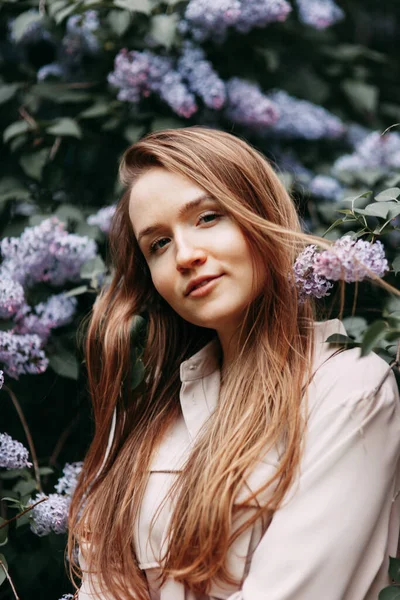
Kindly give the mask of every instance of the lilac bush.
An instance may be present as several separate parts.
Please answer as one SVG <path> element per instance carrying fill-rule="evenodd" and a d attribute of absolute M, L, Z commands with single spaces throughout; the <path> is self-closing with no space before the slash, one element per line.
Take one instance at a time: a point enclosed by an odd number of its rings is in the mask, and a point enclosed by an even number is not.
<path fill-rule="evenodd" d="M 43 493 L 39 493 L 36 497 L 32 499 L 28 502 L 28 506 L 31 506 L 40 500 L 48 498 L 36 506 L 30 512 L 30 525 L 31 531 L 40 537 L 47 535 L 53 532 L 57 534 L 61 534 L 67 532 L 68 512 L 70 502 L 68 497 L 58 494 L 52 493 L 47 496 Z"/>
<path fill-rule="evenodd" d="M 279 117 L 269 130 L 281 138 L 301 138 L 309 140 L 315 140 L 323 138 L 338 138 L 344 135 L 346 130 L 345 126 L 341 120 L 322 107 L 305 100 L 300 100 L 291 96 L 286 92 L 282 90 L 278 90 L 269 94 L 269 98 L 279 110 Z"/>
<path fill-rule="evenodd" d="M 63 285 L 68 281 L 78 281 L 80 277 L 80 269 L 83 264 L 96 256 L 97 247 L 95 242 L 87 237 L 68 233 L 63 223 L 54 217 L 45 220 L 38 226 L 26 228 L 19 238 L 11 237 L 3 239 L 0 246 L 3 261 L 0 267 L 0 277 L 7 277 L 24 285 L 29 286 L 38 282 L 44 282 L 58 286 Z"/>
<path fill-rule="evenodd" d="M 332 247 L 316 256 L 314 266 L 315 273 L 328 279 L 335 281 L 343 279 L 347 282 L 352 282 L 361 281 L 370 276 L 370 271 L 378 277 L 382 277 L 389 269 L 388 262 L 386 258 L 383 244 L 379 241 L 372 243 L 360 239 L 355 240 L 348 236 L 344 236 L 335 242 Z"/>
<path fill-rule="evenodd" d="M 372 168 L 378 168 L 387 171 L 395 170 L 400 168 L 400 135 L 396 132 L 390 132 L 383 135 L 380 132 L 376 131 L 364 136 L 356 145 L 354 153 L 342 156 L 335 161 L 333 167 L 333 172 L 339 175 L 344 171 L 355 173 Z"/>
<path fill-rule="evenodd" d="M 77 306 L 77 299 L 74 297 L 67 297 L 62 293 L 50 296 L 47 300 L 32 307 L 25 304 L 15 317 L 16 325 L 13 330 L 17 333 L 22 334 L 34 333 L 40 336 L 45 343 L 52 329 L 64 326 L 71 322 L 75 314 Z"/>
<path fill-rule="evenodd" d="M 322 30 L 333 25 L 344 18 L 344 11 L 332 0 L 296 0 L 300 21 L 317 29 Z"/>
<path fill-rule="evenodd" d="M 87 218 L 87 222 L 89 225 L 98 226 L 102 232 L 108 234 L 111 224 L 112 219 L 115 213 L 116 207 L 115 205 L 111 205 L 100 209 L 95 213 L 91 215 Z"/>
<path fill-rule="evenodd" d="M 28 450 L 18 441 L 14 440 L 6 433 L 0 433 L 0 467 L 8 469 L 20 469 L 33 466 L 28 460 L 29 456 Z"/>
<path fill-rule="evenodd" d="M 7 375 L 16 379 L 23 374 L 39 374 L 44 372 L 48 366 L 48 360 L 43 349 L 43 341 L 38 335 L 34 334 L 19 335 L 6 331 L 0 331 L 0 360 Z"/>
<path fill-rule="evenodd" d="M 21 284 L 11 279 L 7 279 L 0 279 L 0 319 L 7 319 L 13 315 L 21 308 L 25 301 L 25 297 L 23 288 Z"/>
<path fill-rule="evenodd" d="M 344 189 L 337 179 L 327 175 L 317 175 L 309 182 L 309 191 L 314 195 L 322 198 L 326 200 L 336 201 L 343 196 Z"/>
<path fill-rule="evenodd" d="M 209 61 L 205 57 L 205 53 L 203 49 L 195 46 L 187 40 L 183 45 L 183 50 L 177 64 L 177 69 L 185 81 L 186 80 L 191 91 L 197 94 L 204 102 L 207 107 L 214 109 L 221 109 L 225 103 L 226 97 L 226 93 L 225 84 L 217 74 Z"/>
<path fill-rule="evenodd" d="M 265 126 L 269 127 L 277 123 L 281 116 L 279 106 L 263 94 L 258 84 L 249 82 L 236 77 L 229 80 L 226 86 L 228 99 L 225 113 L 227 117 L 236 123 L 253 127 Z"/>
<path fill-rule="evenodd" d="M 299 301 L 302 302 L 308 296 L 312 296 L 316 298 L 320 298 L 329 295 L 329 291 L 333 286 L 333 284 L 327 280 L 325 276 L 317 274 L 314 269 L 315 260 L 318 254 L 317 247 L 314 245 L 308 245 L 305 249 L 297 258 L 294 265 L 294 276 L 295 282 L 298 288 L 299 296 Z"/>
<path fill-rule="evenodd" d="M 55 487 L 58 494 L 64 494 L 69 497 L 72 497 L 77 484 L 78 477 L 82 469 L 83 462 L 81 461 L 71 463 L 66 463 L 63 469 L 63 475 L 59 478 L 58 482 Z"/>

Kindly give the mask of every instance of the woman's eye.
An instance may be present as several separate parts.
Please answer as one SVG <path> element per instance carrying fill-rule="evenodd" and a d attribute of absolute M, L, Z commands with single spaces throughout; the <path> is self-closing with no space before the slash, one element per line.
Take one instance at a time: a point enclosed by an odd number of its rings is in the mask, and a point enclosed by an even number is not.
<path fill-rule="evenodd" d="M 168 243 L 169 239 L 167 238 L 161 238 L 157 240 L 156 240 L 151 244 L 150 249 L 150 253 L 153 253 L 163 248 L 166 243 Z"/>
<path fill-rule="evenodd" d="M 199 217 L 199 220 L 204 222 L 205 223 L 209 223 L 221 217 L 222 215 L 219 214 L 214 212 L 209 212 Z"/>

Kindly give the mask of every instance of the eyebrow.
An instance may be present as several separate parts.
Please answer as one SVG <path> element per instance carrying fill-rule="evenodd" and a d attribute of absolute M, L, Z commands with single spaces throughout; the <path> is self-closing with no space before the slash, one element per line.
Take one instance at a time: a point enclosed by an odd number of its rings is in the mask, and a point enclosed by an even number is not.
<path fill-rule="evenodd" d="M 184 204 L 178 211 L 178 218 L 182 218 L 185 216 L 197 207 L 206 201 L 213 201 L 214 199 L 208 194 L 202 194 L 202 195 Z M 156 223 L 152 225 L 145 228 L 139 232 L 137 239 L 138 244 L 140 244 L 140 241 L 145 237 L 155 233 L 163 228 L 165 226 L 162 224 Z"/>

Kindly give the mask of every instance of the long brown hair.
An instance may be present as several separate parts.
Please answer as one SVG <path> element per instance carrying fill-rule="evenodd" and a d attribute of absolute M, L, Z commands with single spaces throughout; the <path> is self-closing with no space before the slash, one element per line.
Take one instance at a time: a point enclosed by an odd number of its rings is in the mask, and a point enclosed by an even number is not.
<path fill-rule="evenodd" d="M 226 581 L 233 580 L 224 563 L 227 551 L 234 538 L 261 517 L 266 521 L 282 502 L 296 475 L 302 450 L 304 381 L 310 369 L 313 334 L 313 307 L 311 301 L 300 303 L 290 275 L 296 255 L 309 238 L 302 233 L 294 203 L 267 160 L 246 142 L 225 132 L 197 127 L 153 132 L 129 148 L 123 156 L 120 172 L 126 191 L 117 208 L 109 238 L 113 270 L 112 282 L 99 296 L 94 306 L 86 340 L 86 360 L 95 421 L 95 435 L 88 452 L 70 510 L 69 555 L 72 566 L 74 545 L 90 533 L 90 546 L 85 555 L 90 571 L 96 573 L 105 592 L 131 600 L 148 600 L 148 588 L 135 556 L 133 532 L 149 474 L 149 466 L 154 450 L 179 413 L 179 364 L 200 349 L 215 333 L 185 322 L 166 304 L 153 287 L 148 268 L 134 236 L 128 212 L 130 190 L 139 176 L 151 167 L 158 166 L 190 179 L 219 201 L 223 208 L 241 227 L 254 257 L 262 257 L 268 277 L 268 285 L 249 307 L 240 332 L 241 350 L 232 369 L 226 373 L 217 408 L 198 438 L 188 460 L 173 486 L 174 506 L 170 527 L 169 546 L 160 566 L 163 577 L 172 576 L 194 591 L 205 593 L 213 577 Z M 129 392 L 131 326 L 133 317 L 144 312 L 148 315 L 148 335 L 144 355 L 147 385 L 138 392 Z M 282 449 L 276 474 L 243 503 L 234 503 L 248 475 L 266 452 L 279 444 Z M 250 512 L 246 522 L 233 535 L 231 525 L 237 511 L 269 487 L 269 499 Z M 116 431 L 109 456 L 102 468 L 114 408 L 118 414 Z"/>

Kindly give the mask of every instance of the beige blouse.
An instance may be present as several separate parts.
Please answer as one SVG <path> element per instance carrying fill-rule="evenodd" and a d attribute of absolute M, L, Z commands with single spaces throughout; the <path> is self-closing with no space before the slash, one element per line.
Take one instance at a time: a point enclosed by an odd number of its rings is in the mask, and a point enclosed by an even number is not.
<path fill-rule="evenodd" d="M 399 496 L 400 413 L 398 391 L 393 373 L 387 378 L 374 399 L 370 396 L 388 370 L 388 365 L 374 353 L 360 359 L 358 348 L 338 353 L 324 340 L 333 333 L 347 333 L 339 320 L 315 324 L 314 377 L 308 391 L 308 427 L 300 473 L 282 507 L 276 511 L 267 529 L 262 531 L 260 521 L 244 532 L 230 547 L 226 561 L 232 574 L 241 581 L 240 586 L 228 586 L 218 581 L 212 582 L 209 596 L 196 595 L 171 578 L 161 588 L 157 583 L 160 552 L 166 541 L 171 504 L 165 503 L 150 534 L 150 524 L 161 500 L 180 471 L 203 424 L 213 411 L 218 400 L 220 381 L 216 341 L 210 343 L 181 365 L 181 416 L 159 447 L 151 467 L 151 472 L 134 535 L 137 558 L 147 577 L 150 600 L 377 600 L 379 591 L 389 583 L 387 572 L 389 555 L 395 556 L 399 531 Z M 265 456 L 252 473 L 237 500 L 245 498 L 275 472 L 278 461 L 278 448 Z M 96 591 L 96 577 L 84 574 L 78 600 L 115 600 Z M 85 569 L 84 544 L 80 551 L 81 568 Z M 245 513 L 233 526 L 237 527 L 249 516 Z"/>

